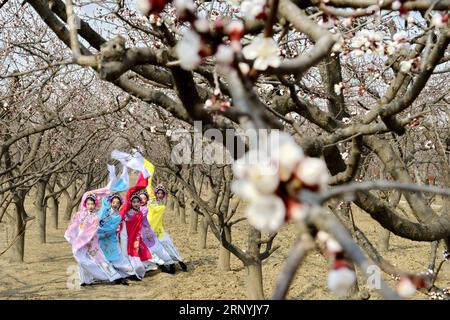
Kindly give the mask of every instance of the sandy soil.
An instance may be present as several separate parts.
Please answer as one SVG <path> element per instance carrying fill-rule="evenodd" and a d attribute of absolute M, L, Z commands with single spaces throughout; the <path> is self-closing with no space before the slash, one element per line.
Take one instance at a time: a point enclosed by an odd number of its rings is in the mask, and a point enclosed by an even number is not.
<path fill-rule="evenodd" d="M 26 236 L 25 263 L 11 263 L 7 254 L 0 256 L 0 299 L 245 299 L 245 270 L 239 260 L 231 256 L 231 272 L 223 272 L 217 269 L 218 243 L 212 234 L 208 235 L 208 249 L 198 249 L 198 234 L 190 234 L 188 224 L 181 224 L 172 212 L 167 212 L 165 218 L 165 226 L 188 265 L 189 271 L 185 273 L 180 271 L 173 275 L 158 273 L 148 276 L 141 282 L 132 281 L 129 286 L 101 284 L 75 289 L 70 284 L 76 264 L 72 256 L 70 246 L 62 236 L 68 223 L 62 220 L 59 230 L 48 226 L 48 244 L 38 244 L 37 221 L 33 220 L 29 225 Z M 289 299 L 336 299 L 326 288 L 327 261 L 316 252 L 312 252 L 297 274 L 289 293 Z M 426 271 L 430 244 L 408 241 L 392 235 L 390 251 L 384 256 L 394 264 L 410 271 Z M 288 251 L 295 238 L 294 226 L 284 227 L 274 242 L 282 247 L 263 263 L 265 297 L 270 297 L 278 274 L 282 267 Z M 358 226 L 365 232 L 374 244 L 378 244 L 381 227 L 361 212 L 355 211 L 355 219 Z M 235 242 L 244 246 L 246 241 L 245 222 L 237 225 L 232 233 Z M 441 287 L 450 287 L 450 263 L 445 263 L 437 283 Z M 5 225 L 0 223 L 0 253 L 6 247 Z M 413 298 L 420 299 L 428 299 L 425 295 L 419 293 Z M 377 293 L 371 291 L 372 299 L 379 299 Z M 391 285 L 395 282 L 383 275 Z M 438 259 L 442 254 L 442 248 L 439 248 Z M 32 207 L 28 212 L 32 215 Z"/>

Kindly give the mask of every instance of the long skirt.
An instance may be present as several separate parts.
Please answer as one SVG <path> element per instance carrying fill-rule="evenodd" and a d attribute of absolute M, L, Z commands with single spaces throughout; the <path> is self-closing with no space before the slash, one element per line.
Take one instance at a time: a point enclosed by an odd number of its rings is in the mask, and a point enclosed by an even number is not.
<path fill-rule="evenodd" d="M 183 260 L 177 249 L 173 243 L 173 242 L 168 233 L 166 232 L 165 232 L 163 237 L 159 240 L 161 244 L 164 248 L 167 253 L 168 253 L 172 260 L 176 261 L 180 261 L 182 262 Z"/>
<path fill-rule="evenodd" d="M 156 239 L 154 244 L 150 249 L 152 256 L 159 260 L 159 265 L 169 265 L 174 263 L 174 261 L 166 250 L 164 246 L 162 244 L 160 240 Z"/>
<path fill-rule="evenodd" d="M 122 258 L 120 262 L 115 262 L 114 265 L 118 270 L 123 271 L 129 275 L 134 275 L 140 279 L 142 279 L 147 271 L 156 270 L 158 264 L 164 264 L 159 258 L 152 255 L 152 259 L 145 261 L 141 261 L 140 257 L 130 256 L 128 253 L 128 237 L 126 228 L 126 224 L 127 223 L 123 222 L 122 228 L 119 239 L 120 246 L 119 246 Z M 131 273 L 127 271 L 129 267 L 132 269 Z M 125 267 L 125 270 L 121 269 Z"/>
<path fill-rule="evenodd" d="M 105 281 L 112 282 L 117 279 L 122 278 L 122 275 L 116 270 L 112 264 L 105 260 L 99 263 L 95 261 L 89 251 L 88 247 L 84 247 L 77 250 L 74 254 L 75 259 L 78 263 L 78 268 L 80 280 L 81 284 L 91 284 L 97 282 L 101 282 Z"/>

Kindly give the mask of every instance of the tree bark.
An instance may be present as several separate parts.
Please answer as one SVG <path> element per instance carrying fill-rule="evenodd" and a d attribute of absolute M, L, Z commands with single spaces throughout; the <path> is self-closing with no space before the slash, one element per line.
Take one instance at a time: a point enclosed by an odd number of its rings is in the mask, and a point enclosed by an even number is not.
<path fill-rule="evenodd" d="M 41 244 L 46 243 L 46 205 L 44 202 L 47 181 L 42 179 L 37 182 L 36 187 L 36 193 L 34 205 L 35 205 L 36 213 L 38 219 L 39 231 L 39 240 Z"/>
<path fill-rule="evenodd" d="M 381 236 L 381 250 L 385 252 L 386 252 L 389 250 L 389 246 L 390 236 L 391 234 L 389 230 L 385 229 L 383 229 L 380 238 Z"/>
<path fill-rule="evenodd" d="M 189 205 L 190 223 L 190 232 L 193 233 L 197 233 L 198 221 L 198 212 L 195 207 L 191 204 Z"/>
<path fill-rule="evenodd" d="M 59 219 L 59 215 L 58 217 L 59 211 L 59 199 L 58 199 L 55 197 L 51 197 L 49 198 L 51 205 L 50 207 L 51 211 L 52 222 L 52 226 L 54 229 L 58 229 Z"/>
<path fill-rule="evenodd" d="M 219 258 L 218 262 L 219 270 L 224 271 L 229 271 L 231 270 L 230 263 L 231 252 L 222 245 L 220 245 L 219 254 Z M 227 242 L 232 243 L 231 234 L 231 229 L 227 226 L 224 227 L 225 237 L 227 241 Z"/>
<path fill-rule="evenodd" d="M 260 300 L 264 299 L 263 285 L 262 270 L 262 266 L 260 262 L 256 264 L 250 264 L 245 266 L 247 274 L 246 275 L 246 285 L 247 299 L 254 300 Z"/>
<path fill-rule="evenodd" d="M 254 228 L 255 227 L 250 227 L 248 239 L 248 248 L 247 252 L 253 257 L 252 261 L 248 261 L 244 262 L 247 274 L 246 277 L 246 282 L 247 298 L 252 300 L 259 299 L 264 299 L 263 286 L 262 263 L 260 259 L 260 248 L 261 232 Z"/>
<path fill-rule="evenodd" d="M 209 225 L 208 224 L 206 217 L 202 216 L 201 220 L 200 221 L 199 243 L 199 248 L 202 249 L 206 249 L 207 245 L 207 234 Z"/>
<path fill-rule="evenodd" d="M 179 206 L 179 219 L 180 223 L 185 224 L 187 224 L 186 220 L 185 207 Z"/>
<path fill-rule="evenodd" d="M 25 235 L 25 231 L 26 223 L 23 218 L 26 217 L 25 209 L 24 204 L 24 194 L 14 194 L 14 201 L 16 217 L 16 223 L 15 234 L 11 237 L 11 241 L 15 241 L 11 248 L 11 260 L 14 262 L 24 262 Z"/>

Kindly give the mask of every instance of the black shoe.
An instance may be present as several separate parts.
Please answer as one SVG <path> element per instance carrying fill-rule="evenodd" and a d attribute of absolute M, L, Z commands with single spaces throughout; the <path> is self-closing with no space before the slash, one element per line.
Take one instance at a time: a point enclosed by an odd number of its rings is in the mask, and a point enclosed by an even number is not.
<path fill-rule="evenodd" d="M 85 283 L 81 283 L 80 286 L 82 287 L 87 286 L 89 285 Z"/>
<path fill-rule="evenodd" d="M 126 279 L 133 281 L 141 281 L 141 279 L 140 279 L 135 275 L 129 277 Z"/>
<path fill-rule="evenodd" d="M 169 268 L 167 266 L 163 265 L 159 265 L 158 267 L 160 271 L 165 273 L 169 273 Z"/>
<path fill-rule="evenodd" d="M 120 279 L 118 279 L 114 281 L 115 284 L 119 284 L 128 286 L 129 284 L 127 280 L 122 278 Z"/>
<path fill-rule="evenodd" d="M 179 264 L 181 268 L 184 272 L 187 272 L 187 266 L 184 262 L 180 261 L 179 260 Z"/>
<path fill-rule="evenodd" d="M 168 273 L 173 274 L 175 274 L 176 269 L 175 268 L 175 264 L 171 264 L 169 265 L 169 269 Z"/>

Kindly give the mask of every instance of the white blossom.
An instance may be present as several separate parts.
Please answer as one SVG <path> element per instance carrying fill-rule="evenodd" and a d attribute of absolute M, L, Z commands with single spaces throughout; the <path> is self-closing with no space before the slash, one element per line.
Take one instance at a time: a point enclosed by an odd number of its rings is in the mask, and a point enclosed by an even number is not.
<path fill-rule="evenodd" d="M 266 154 L 257 150 L 258 149 L 251 149 L 251 150 L 247 152 L 244 156 L 234 161 L 232 169 L 233 171 L 234 177 L 238 179 L 247 179 L 248 177 L 248 168 L 253 164 L 255 164 L 259 162 L 264 156 L 265 159 Z"/>
<path fill-rule="evenodd" d="M 192 12 L 196 10 L 196 6 L 193 0 L 174 0 L 173 3 L 174 6 L 177 10 L 180 13 L 184 11 L 190 11 Z"/>
<path fill-rule="evenodd" d="M 342 153 L 341 154 L 341 155 L 343 159 L 343 160 L 347 160 L 348 158 L 349 153 L 346 151 Z"/>
<path fill-rule="evenodd" d="M 259 36 L 254 38 L 250 45 L 243 48 L 242 52 L 245 58 L 249 60 L 255 59 L 253 66 L 256 70 L 265 70 L 269 67 L 273 67 L 275 68 L 280 65 L 281 61 L 279 54 L 279 49 L 277 44 L 273 38 L 268 38 L 263 36 Z"/>
<path fill-rule="evenodd" d="M 355 272 L 345 267 L 340 268 L 331 270 L 328 275 L 328 286 L 331 291 L 338 296 L 342 296 L 346 295 L 348 291 L 355 282 L 356 278 Z"/>
<path fill-rule="evenodd" d="M 429 141 L 426 141 L 424 145 L 425 149 L 434 149 L 435 146 L 434 145 L 432 141 L 431 140 L 427 140 Z"/>
<path fill-rule="evenodd" d="M 342 82 L 341 82 L 337 84 L 334 84 L 334 91 L 337 95 L 341 95 L 343 86 Z"/>
<path fill-rule="evenodd" d="M 351 119 L 347 117 L 343 117 L 342 120 L 343 123 L 346 124 L 350 124 L 351 123 Z"/>
<path fill-rule="evenodd" d="M 365 52 L 370 53 L 374 52 L 378 54 L 384 54 L 384 48 L 382 44 L 383 36 L 382 32 L 376 32 L 364 29 L 358 32 L 352 40 L 350 46 L 354 49 L 353 52 L 356 56 L 362 56 Z"/>
<path fill-rule="evenodd" d="M 301 181 L 307 185 L 312 186 L 319 186 L 320 188 L 324 188 L 327 186 L 329 179 L 328 171 L 325 163 L 323 160 L 316 158 L 304 158 L 300 163 L 296 170 L 296 175 Z"/>
<path fill-rule="evenodd" d="M 401 7 L 401 2 L 397 0 L 393 2 L 391 6 L 392 10 L 399 10 Z"/>
<path fill-rule="evenodd" d="M 408 15 L 407 20 L 408 23 L 410 24 L 414 24 L 416 23 L 416 19 L 410 15 Z"/>
<path fill-rule="evenodd" d="M 396 33 L 393 36 L 393 41 L 398 43 L 400 42 L 404 42 L 407 38 L 407 33 L 404 31 L 400 31 Z"/>
<path fill-rule="evenodd" d="M 332 48 L 332 52 L 334 53 L 342 51 L 342 48 L 345 43 L 345 41 L 343 37 L 341 36 L 339 36 L 339 38 L 335 43 Z"/>
<path fill-rule="evenodd" d="M 151 9 L 151 4 L 149 0 L 137 0 L 136 5 L 137 9 L 143 14 L 147 16 Z"/>
<path fill-rule="evenodd" d="M 241 10 L 242 14 L 246 19 L 253 20 L 255 19 L 264 12 L 264 9 L 266 2 L 265 0 L 244 0 L 241 4 Z"/>
<path fill-rule="evenodd" d="M 405 298 L 411 297 L 411 296 L 415 294 L 416 290 L 416 288 L 415 286 L 409 278 L 402 278 L 399 282 L 397 286 L 397 291 L 399 295 Z"/>
<path fill-rule="evenodd" d="M 204 104 L 204 109 L 208 109 L 212 107 L 213 105 L 213 103 L 211 99 L 207 99 Z"/>
<path fill-rule="evenodd" d="M 436 27 L 437 28 L 441 28 L 445 27 L 445 22 L 443 21 L 443 17 L 440 13 L 436 13 L 432 16 L 431 25 Z"/>
<path fill-rule="evenodd" d="M 326 246 L 328 251 L 335 253 L 341 252 L 343 250 L 341 246 L 338 241 L 337 241 L 333 238 L 330 237 L 326 242 Z"/>
<path fill-rule="evenodd" d="M 280 227 L 284 224 L 286 211 L 283 201 L 278 197 L 274 195 L 267 195 L 269 196 L 260 197 L 257 201 L 251 202 L 246 211 L 246 215 L 248 219 L 249 223 L 257 229 L 263 232 L 274 232 L 278 231 Z"/>
<path fill-rule="evenodd" d="M 261 197 L 261 195 L 253 183 L 247 180 L 236 180 L 232 182 L 231 186 L 231 190 L 244 200 L 249 201 L 255 201 Z"/>
<path fill-rule="evenodd" d="M 307 217 L 310 208 L 308 204 L 296 202 L 294 203 L 289 204 L 288 209 L 289 214 L 290 218 L 294 221 L 304 221 Z"/>
<path fill-rule="evenodd" d="M 207 19 L 203 18 L 199 18 L 194 21 L 194 25 L 197 30 L 202 33 L 205 33 L 209 31 L 210 27 L 209 21 Z"/>
<path fill-rule="evenodd" d="M 187 70 L 192 70 L 196 68 L 201 62 L 201 58 L 199 54 L 201 47 L 201 40 L 200 36 L 196 33 L 188 29 L 185 33 L 181 41 L 178 42 L 175 49 L 178 57 L 179 57 L 181 67 Z"/>
<path fill-rule="evenodd" d="M 234 60 L 234 53 L 233 49 L 229 46 L 225 45 L 221 44 L 223 45 L 219 45 L 219 46 L 216 53 L 216 59 L 217 63 L 221 65 L 228 66 L 232 64 Z"/>
<path fill-rule="evenodd" d="M 248 74 L 250 70 L 250 66 L 246 63 L 242 62 L 241 61 L 238 65 L 239 68 L 243 75 L 244 75 Z"/>
<path fill-rule="evenodd" d="M 265 194 L 273 193 L 279 185 L 278 171 L 275 165 L 264 153 L 256 149 L 252 149 L 234 163 L 233 168 L 235 175 L 238 179 L 245 179 L 253 183 L 258 191 Z"/>
<path fill-rule="evenodd" d="M 254 165 L 249 166 L 248 174 L 251 182 L 255 184 L 256 188 L 261 192 L 265 194 L 271 193 L 275 191 L 279 184 L 279 179 L 277 170 L 274 166 L 267 163 L 259 163 Z"/>
<path fill-rule="evenodd" d="M 318 240 L 324 243 L 331 237 L 328 233 L 322 230 L 318 231 L 318 232 L 316 236 Z"/>
<path fill-rule="evenodd" d="M 171 137 L 172 134 L 172 130 L 167 130 L 166 132 L 166 136 L 169 137 Z"/>
<path fill-rule="evenodd" d="M 406 60 L 408 61 L 401 61 L 400 64 L 400 71 L 404 73 L 405 73 L 409 72 L 412 66 L 412 64 L 410 60 Z"/>
<path fill-rule="evenodd" d="M 287 181 L 292 175 L 296 167 L 299 163 L 304 157 L 303 150 L 298 145 L 290 134 L 284 132 L 276 131 L 273 133 L 271 133 L 268 139 L 268 148 L 270 148 L 270 156 L 273 161 L 278 165 L 279 174 L 281 181 Z"/>

